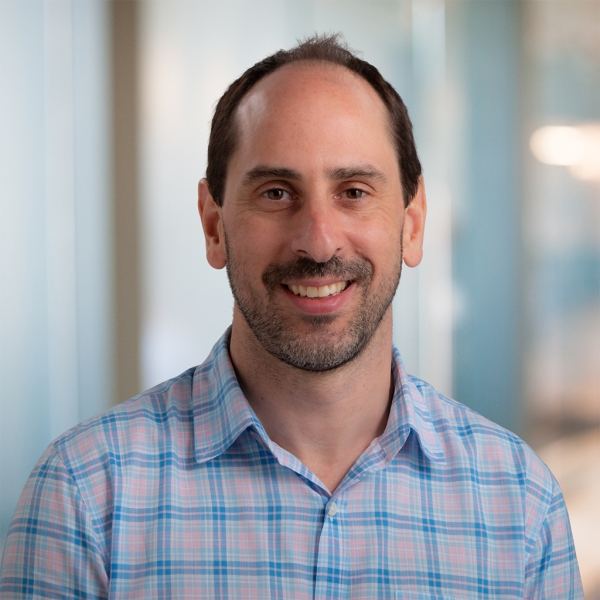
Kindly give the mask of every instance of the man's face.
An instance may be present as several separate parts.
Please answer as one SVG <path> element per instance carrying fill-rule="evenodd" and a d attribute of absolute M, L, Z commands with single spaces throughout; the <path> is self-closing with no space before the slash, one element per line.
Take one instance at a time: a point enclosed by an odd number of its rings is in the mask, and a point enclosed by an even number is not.
<path fill-rule="evenodd" d="M 365 348 L 389 310 L 400 277 L 404 210 L 397 156 L 391 140 L 386 109 L 376 92 L 364 81 L 342 67 L 304 63 L 284 67 L 258 83 L 240 105 L 237 116 L 238 136 L 237 148 L 229 164 L 224 200 L 220 215 L 221 246 L 236 304 L 234 326 L 248 327 L 267 351 L 288 364 L 304 370 L 322 371 L 338 367 L 353 359 Z M 235 322 L 242 314 L 244 323 Z"/>

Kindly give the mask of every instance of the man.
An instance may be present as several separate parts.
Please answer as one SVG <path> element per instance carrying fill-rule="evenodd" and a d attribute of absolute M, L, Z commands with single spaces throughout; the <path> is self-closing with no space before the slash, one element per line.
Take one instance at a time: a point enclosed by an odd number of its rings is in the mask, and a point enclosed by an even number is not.
<path fill-rule="evenodd" d="M 355 57 L 333 38 L 314 38 L 259 62 L 231 85 L 216 108 L 209 144 L 207 178 L 199 184 L 199 206 L 210 265 L 227 270 L 235 300 L 233 322 L 205 363 L 66 433 L 51 445 L 30 478 L 14 518 L 3 563 L 0 597 L 173 598 L 462 598 L 583 598 L 571 535 L 561 492 L 549 471 L 521 440 L 461 405 L 436 393 L 429 385 L 406 374 L 392 342 L 392 302 L 403 262 L 412 268 L 421 261 L 426 202 L 421 173 L 406 109 L 397 94 L 372 66 Z"/>

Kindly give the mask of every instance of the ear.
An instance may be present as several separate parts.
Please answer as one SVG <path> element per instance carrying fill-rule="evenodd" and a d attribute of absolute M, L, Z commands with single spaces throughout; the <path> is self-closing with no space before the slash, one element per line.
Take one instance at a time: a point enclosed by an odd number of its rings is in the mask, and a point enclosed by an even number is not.
<path fill-rule="evenodd" d="M 405 264 L 409 267 L 415 267 L 421 262 L 423 254 L 423 242 L 425 221 L 427 209 L 426 197 L 423 179 L 421 176 L 420 178 L 417 192 L 409 204 L 405 209 L 403 228 L 403 259 Z"/>
<path fill-rule="evenodd" d="M 209 264 L 216 269 L 221 269 L 225 267 L 226 263 L 226 251 L 221 207 L 216 204 L 208 188 L 207 180 L 204 178 L 199 182 L 198 189 L 198 208 L 204 232 L 206 245 L 206 254 Z"/>

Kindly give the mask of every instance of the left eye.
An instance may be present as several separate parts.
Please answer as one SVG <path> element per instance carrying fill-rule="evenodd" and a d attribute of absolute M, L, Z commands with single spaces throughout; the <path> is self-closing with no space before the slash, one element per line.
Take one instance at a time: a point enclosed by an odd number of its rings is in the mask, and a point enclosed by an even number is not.
<path fill-rule="evenodd" d="M 268 199 L 273 200 L 287 200 L 291 198 L 290 193 L 283 189 L 279 188 L 276 188 L 265 191 L 263 195 L 265 195 Z"/>
<path fill-rule="evenodd" d="M 354 200 L 360 199 L 366 195 L 366 192 L 363 190 L 355 188 L 351 188 L 346 190 L 342 193 L 342 196 L 346 197 L 347 199 Z"/>

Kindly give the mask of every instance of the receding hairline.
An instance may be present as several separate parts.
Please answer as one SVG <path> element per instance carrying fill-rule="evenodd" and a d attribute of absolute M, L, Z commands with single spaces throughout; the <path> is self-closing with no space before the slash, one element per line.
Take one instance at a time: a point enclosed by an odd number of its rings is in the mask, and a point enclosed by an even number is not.
<path fill-rule="evenodd" d="M 229 162 L 236 148 L 240 133 L 243 137 L 252 125 L 252 120 L 247 121 L 238 129 L 238 109 L 247 102 L 246 98 L 265 79 L 286 67 L 294 65 L 298 68 L 310 67 L 312 71 L 319 70 L 337 79 L 341 73 L 331 67 L 336 66 L 345 67 L 348 71 L 365 80 L 383 103 L 386 110 L 393 145 L 396 151 L 405 207 L 415 195 L 422 169 L 417 153 L 411 121 L 405 104 L 396 90 L 373 65 L 365 61 L 346 44 L 342 34 L 316 34 L 303 40 L 298 40 L 297 45 L 288 50 L 282 49 L 266 57 L 249 68 L 229 86 L 217 103 L 211 123 L 208 149 L 207 176 L 209 188 L 217 203 L 222 206 Z M 360 86 L 365 97 L 370 97 L 372 93 Z"/>
<path fill-rule="evenodd" d="M 394 129 L 392 116 L 390 110 L 378 92 L 369 81 L 345 65 L 325 59 L 317 59 L 309 58 L 295 61 L 282 65 L 256 82 L 239 101 L 232 115 L 235 144 L 230 161 L 238 150 L 241 131 L 240 122 L 240 114 L 249 98 L 256 92 L 260 93 L 260 88 L 268 83 L 268 81 L 281 72 L 295 70 L 311 71 L 317 69 L 324 73 L 340 73 L 344 72 L 350 75 L 352 79 L 362 84 L 364 90 L 368 90 L 368 94 L 381 108 L 390 142 L 395 147 Z M 344 83 L 333 76 L 330 80 L 334 83 Z M 226 176 L 224 190 L 224 197 L 226 192 Z M 402 175 L 399 169 L 399 176 L 402 181 Z"/>
<path fill-rule="evenodd" d="M 233 114 L 236 119 L 240 109 L 252 94 L 264 86 L 275 77 L 289 71 L 320 71 L 325 74 L 345 73 L 355 80 L 363 84 L 375 98 L 379 101 L 385 112 L 389 114 L 388 108 L 378 92 L 370 82 L 364 77 L 344 64 L 328 60 L 324 58 L 306 58 L 284 64 L 259 79 L 242 97 L 239 101 Z M 335 83 L 342 83 L 340 77 L 331 76 L 330 80 Z"/>

